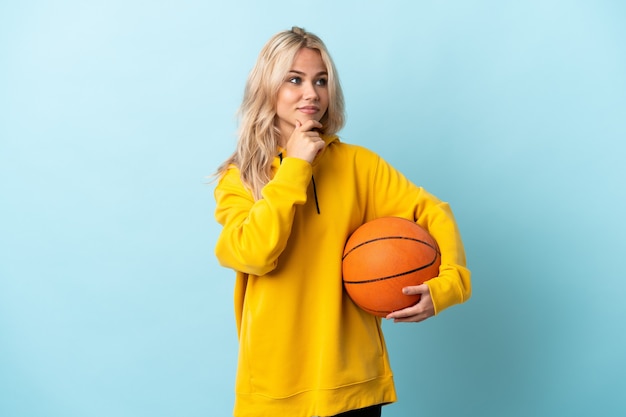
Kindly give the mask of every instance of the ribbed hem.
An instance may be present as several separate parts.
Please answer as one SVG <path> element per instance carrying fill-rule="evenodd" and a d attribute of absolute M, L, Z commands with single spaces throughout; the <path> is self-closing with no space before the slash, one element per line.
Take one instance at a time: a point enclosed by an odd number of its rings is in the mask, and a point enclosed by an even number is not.
<path fill-rule="evenodd" d="M 393 377 L 390 375 L 361 383 L 330 389 L 310 390 L 284 398 L 274 398 L 260 394 L 237 393 L 234 411 L 234 417 L 271 417 L 282 416 L 297 417 L 330 416 L 351 410 L 358 409 L 378 404 L 387 404 L 397 401 Z"/>

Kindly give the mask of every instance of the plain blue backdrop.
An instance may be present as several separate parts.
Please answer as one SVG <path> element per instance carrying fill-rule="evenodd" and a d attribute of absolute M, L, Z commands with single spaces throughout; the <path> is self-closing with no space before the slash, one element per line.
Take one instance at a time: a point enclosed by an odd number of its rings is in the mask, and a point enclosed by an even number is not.
<path fill-rule="evenodd" d="M 400 400 L 384 409 L 384 416 L 625 416 L 626 359 L 625 183 L 626 131 L 626 5 L 618 0 L 337 1 L 300 2 L 206 1 L 68 1 L 3 1 L 0 5 L 0 415 L 4 417 L 231 416 L 237 344 L 232 307 L 233 273 L 218 266 L 212 251 L 219 228 L 213 218 L 214 201 L 208 176 L 234 150 L 237 111 L 246 77 L 262 45 L 272 34 L 299 24 L 323 37 L 335 59 L 346 94 L 348 122 L 341 134 L 344 141 L 364 145 L 376 151 L 412 179 L 451 204 L 461 228 L 473 276 L 473 299 L 419 325 L 384 324 Z"/>

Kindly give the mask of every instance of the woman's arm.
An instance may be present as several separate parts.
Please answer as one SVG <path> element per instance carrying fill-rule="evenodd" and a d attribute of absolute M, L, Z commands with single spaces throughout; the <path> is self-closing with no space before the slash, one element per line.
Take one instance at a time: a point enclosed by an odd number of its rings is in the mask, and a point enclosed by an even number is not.
<path fill-rule="evenodd" d="M 229 169 L 220 180 L 215 190 L 216 207 L 215 218 L 223 227 L 216 244 L 215 253 L 221 265 L 238 271 L 259 276 L 266 274 L 276 267 L 278 258 L 286 246 L 290 234 L 296 206 L 306 203 L 308 185 L 312 174 L 311 164 L 306 161 L 295 158 L 285 158 L 273 178 L 262 190 L 262 199 L 255 201 L 249 190 L 244 187 L 240 179 L 239 170 L 235 168 Z"/>
<path fill-rule="evenodd" d="M 434 315 L 453 305 L 465 302 L 471 295 L 470 272 L 467 267 L 464 248 L 456 222 L 448 203 L 442 201 L 422 188 L 415 185 L 381 158 L 379 158 L 377 166 L 371 180 L 372 188 L 370 192 L 371 204 L 376 210 L 376 217 L 393 215 L 413 220 L 429 231 L 438 244 L 441 254 L 441 264 L 438 276 L 426 282 L 426 286 L 411 287 L 408 291 L 413 294 L 423 294 L 422 303 L 418 303 L 413 310 L 404 312 L 404 314 L 394 314 L 390 318 L 405 318 L 409 316 L 418 316 L 414 321 L 423 320 L 427 314 Z"/>

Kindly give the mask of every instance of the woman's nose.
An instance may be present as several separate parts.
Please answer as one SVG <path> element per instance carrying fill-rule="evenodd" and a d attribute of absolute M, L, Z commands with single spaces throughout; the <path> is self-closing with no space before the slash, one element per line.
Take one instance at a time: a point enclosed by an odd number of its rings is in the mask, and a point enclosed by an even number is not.
<path fill-rule="evenodd" d="M 305 99 L 317 100 L 319 97 L 316 87 L 313 83 L 305 83 L 305 87 L 304 96 Z"/>

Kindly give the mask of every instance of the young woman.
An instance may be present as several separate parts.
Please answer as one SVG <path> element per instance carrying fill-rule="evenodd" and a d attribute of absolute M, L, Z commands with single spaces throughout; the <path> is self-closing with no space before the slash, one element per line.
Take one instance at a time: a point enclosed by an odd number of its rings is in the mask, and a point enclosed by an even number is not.
<path fill-rule="evenodd" d="M 417 305 L 390 314 L 387 318 L 399 322 L 419 322 L 469 298 L 471 291 L 470 276 L 457 226 L 448 205 L 412 183 L 376 154 L 362 147 L 341 142 L 336 134 L 344 124 L 343 96 L 334 64 L 324 44 L 317 36 L 295 27 L 271 38 L 262 50 L 249 76 L 240 110 L 240 132 L 236 152 L 217 169 L 219 180 L 215 190 L 217 220 L 223 227 L 216 244 L 216 254 L 220 264 L 236 271 L 235 314 L 240 345 L 234 413 L 236 417 L 277 416 L 301 417 L 322 416 L 380 416 L 382 405 L 396 401 L 393 379 L 379 318 L 362 310 L 351 301 L 342 287 L 341 262 L 344 244 L 352 232 L 365 222 L 384 216 L 402 217 L 416 222 L 427 229 L 439 244 L 442 260 L 439 276 L 421 285 L 402 289 L 405 294 L 422 294 Z"/>

